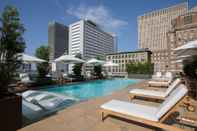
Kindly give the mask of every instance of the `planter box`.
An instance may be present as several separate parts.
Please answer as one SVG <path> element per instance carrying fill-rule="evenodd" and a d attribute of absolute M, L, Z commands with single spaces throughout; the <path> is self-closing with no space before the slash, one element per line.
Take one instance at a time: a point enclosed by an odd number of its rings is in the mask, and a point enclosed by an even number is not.
<path fill-rule="evenodd" d="M 22 122 L 22 98 L 21 96 L 17 96 L 17 95 L 12 94 L 8 96 L 1 99 L 0 100 L 0 130 L 5 131 L 15 131 L 20 128 L 21 128 Z"/>
<path fill-rule="evenodd" d="M 139 79 L 150 79 L 152 76 L 153 75 L 147 74 L 128 74 L 128 78 Z"/>

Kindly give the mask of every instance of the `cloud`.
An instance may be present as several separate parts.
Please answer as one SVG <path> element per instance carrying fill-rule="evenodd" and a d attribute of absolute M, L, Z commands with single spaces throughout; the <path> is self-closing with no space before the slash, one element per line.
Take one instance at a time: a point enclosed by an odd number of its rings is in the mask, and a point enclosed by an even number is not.
<path fill-rule="evenodd" d="M 114 18 L 109 10 L 105 7 L 101 5 L 99 6 L 91 6 L 81 5 L 77 7 L 71 7 L 66 10 L 66 14 L 74 16 L 80 19 L 87 19 L 91 20 L 96 23 L 105 28 L 109 30 L 117 30 L 129 24 L 125 21 L 120 19 Z"/>

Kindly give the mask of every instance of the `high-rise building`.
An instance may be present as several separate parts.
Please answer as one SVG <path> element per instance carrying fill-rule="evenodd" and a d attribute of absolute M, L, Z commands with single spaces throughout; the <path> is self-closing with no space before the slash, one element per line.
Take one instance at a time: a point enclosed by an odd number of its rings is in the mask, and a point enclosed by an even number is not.
<path fill-rule="evenodd" d="M 80 53 L 83 57 L 84 59 L 88 59 L 93 58 L 98 56 L 102 58 L 104 58 L 105 54 L 112 53 L 116 52 L 115 51 L 115 47 L 116 37 L 113 35 L 104 31 L 97 25 L 91 21 L 89 20 L 81 20 L 79 21 L 74 23 L 70 25 L 69 26 L 69 54 L 71 55 L 75 55 L 78 53 Z"/>
<path fill-rule="evenodd" d="M 50 48 L 50 60 L 53 60 L 58 57 L 64 54 L 64 53 L 68 53 L 68 27 L 66 27 L 66 26 L 56 22 L 50 22 L 48 26 L 48 44 Z"/>
<path fill-rule="evenodd" d="M 117 45 L 116 37 L 114 34 L 105 32 L 105 31 L 101 29 L 98 25 L 93 22 L 89 20 L 81 20 L 69 25 L 69 54 L 74 56 L 79 53 L 82 55 L 83 59 L 88 60 L 88 59 L 93 58 L 100 57 L 101 59 L 105 59 L 105 55 L 110 53 L 114 53 L 116 50 L 116 43 Z M 72 65 L 68 65 L 71 67 L 69 69 L 71 73 Z"/>
<path fill-rule="evenodd" d="M 148 49 L 152 51 L 152 60 L 151 60 L 154 64 L 154 71 L 164 71 L 168 70 L 170 60 L 169 55 L 169 45 L 167 41 L 167 32 L 170 31 L 171 27 L 171 21 L 177 17 L 184 14 L 188 12 L 188 4 L 189 3 L 186 2 L 179 4 L 166 8 L 150 12 L 147 13 L 138 17 L 138 47 L 142 49 L 148 48 Z"/>

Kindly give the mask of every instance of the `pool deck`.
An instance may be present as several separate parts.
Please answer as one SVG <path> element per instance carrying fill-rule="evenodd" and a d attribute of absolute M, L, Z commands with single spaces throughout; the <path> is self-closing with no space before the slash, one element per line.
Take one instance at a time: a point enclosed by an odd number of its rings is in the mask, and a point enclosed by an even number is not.
<path fill-rule="evenodd" d="M 78 103 L 63 110 L 58 112 L 55 114 L 40 121 L 27 126 L 17 131 L 135 131 L 144 131 L 153 130 L 153 128 L 140 124 L 118 119 L 116 118 L 108 117 L 103 123 L 101 120 L 101 115 L 99 111 L 99 107 L 104 103 L 112 99 L 116 99 L 121 100 L 128 101 L 128 91 L 133 88 L 144 88 L 145 84 L 145 82 L 135 84 L 131 85 L 127 88 L 126 88 L 107 96 L 94 99 Z M 158 104 L 156 103 L 139 100 L 136 99 L 132 102 L 140 103 L 157 106 Z M 190 131 L 195 130 L 194 128 L 186 127 L 184 125 L 184 129 Z M 192 113 L 192 115 L 197 117 L 197 111 Z M 179 127 L 181 126 L 177 125 L 175 125 Z M 196 101 L 195 104 L 197 105 Z"/>

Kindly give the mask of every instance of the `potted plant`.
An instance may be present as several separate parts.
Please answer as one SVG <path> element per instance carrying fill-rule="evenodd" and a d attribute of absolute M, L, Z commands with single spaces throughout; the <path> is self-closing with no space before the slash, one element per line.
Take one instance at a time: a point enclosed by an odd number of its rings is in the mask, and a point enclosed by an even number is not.
<path fill-rule="evenodd" d="M 3 131 L 12 131 L 16 130 L 21 127 L 22 119 L 22 102 L 21 97 L 12 93 L 8 91 L 9 85 L 13 80 L 16 73 L 17 68 L 19 68 L 21 64 L 21 62 L 19 58 L 19 53 L 23 52 L 25 47 L 25 43 L 23 39 L 22 34 L 24 33 L 24 29 L 22 24 L 20 22 L 19 14 L 16 8 L 15 7 L 7 6 L 4 10 L 0 17 L 0 108 L 0 124 L 0 129 Z"/>
<path fill-rule="evenodd" d="M 184 71 L 186 78 L 185 80 L 187 85 L 189 88 L 189 95 L 194 98 L 197 99 L 197 56 L 194 56 L 191 61 L 188 61 L 184 63 L 183 71 Z"/>
<path fill-rule="evenodd" d="M 83 64 L 81 63 L 76 63 L 74 66 L 72 72 L 73 70 L 74 76 L 75 77 L 77 81 L 82 81 L 83 79 L 82 72 L 82 68 Z M 82 59 L 82 56 L 79 52 L 78 55 L 77 53 L 75 57 Z"/>

